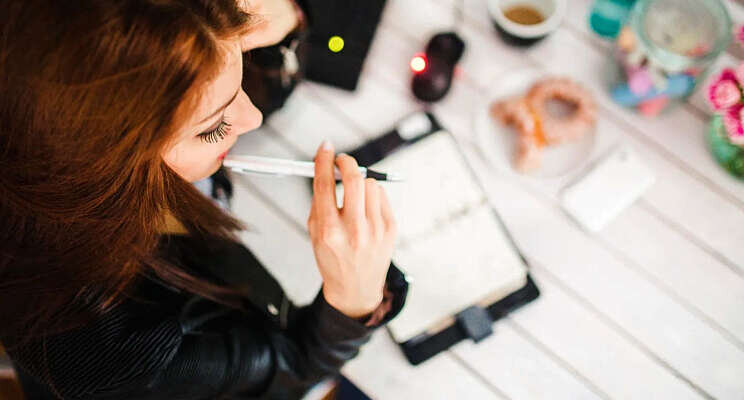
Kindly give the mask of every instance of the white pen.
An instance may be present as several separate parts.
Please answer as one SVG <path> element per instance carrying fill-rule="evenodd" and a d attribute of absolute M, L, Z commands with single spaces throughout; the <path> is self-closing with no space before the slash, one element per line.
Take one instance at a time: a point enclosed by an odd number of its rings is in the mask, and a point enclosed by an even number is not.
<path fill-rule="evenodd" d="M 314 162 L 305 161 L 301 161 L 255 156 L 249 156 L 229 155 L 224 160 L 223 165 L 227 168 L 239 173 L 243 173 L 282 176 L 298 176 L 314 178 Z M 383 173 L 362 167 L 358 168 L 363 177 L 368 177 L 380 181 L 401 181 L 404 179 L 400 175 L 392 173 Z M 335 180 L 341 180 L 341 174 L 337 167 L 334 167 L 334 174 Z"/>

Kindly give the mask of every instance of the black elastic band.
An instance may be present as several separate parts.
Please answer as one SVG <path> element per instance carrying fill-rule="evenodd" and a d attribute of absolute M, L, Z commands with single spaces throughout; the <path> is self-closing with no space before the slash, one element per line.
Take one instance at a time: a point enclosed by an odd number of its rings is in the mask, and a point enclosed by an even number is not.
<path fill-rule="evenodd" d="M 414 338 L 400 345 L 406 357 L 412 365 L 416 365 L 421 363 L 432 357 L 442 351 L 446 350 L 455 344 L 469 337 L 460 324 L 454 324 L 432 336 L 422 336 Z M 510 312 L 535 299 L 539 296 L 539 290 L 531 278 L 528 273 L 526 285 L 520 289 L 486 308 L 492 320 L 495 321 L 506 315 Z"/>
<path fill-rule="evenodd" d="M 381 181 L 387 180 L 387 174 L 378 172 L 368 169 L 367 168 L 366 177 L 368 178 L 372 178 L 376 180 Z"/>

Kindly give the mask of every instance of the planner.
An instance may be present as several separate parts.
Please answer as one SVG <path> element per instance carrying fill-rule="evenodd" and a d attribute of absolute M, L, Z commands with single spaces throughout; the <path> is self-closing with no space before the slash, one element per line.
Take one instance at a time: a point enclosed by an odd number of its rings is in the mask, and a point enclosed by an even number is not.
<path fill-rule="evenodd" d="M 394 132 L 366 145 L 350 154 L 366 161 L 365 165 L 382 172 L 393 172 L 404 177 L 404 182 L 381 182 L 391 203 L 398 227 L 398 235 L 392 261 L 406 276 L 409 282 L 408 296 L 404 307 L 398 316 L 387 324 L 388 331 L 414 364 L 423 361 L 457 341 L 469 336 L 479 340 L 489 334 L 492 321 L 517 306 L 537 297 L 538 291 L 528 276 L 528 268 L 454 139 L 430 114 L 418 113 L 399 123 L 400 130 L 409 129 L 413 119 L 421 132 Z M 420 124 L 423 115 L 430 120 L 430 124 Z M 343 191 L 340 184 L 337 198 L 342 199 Z M 385 151 L 379 151 L 380 143 L 384 143 Z M 498 303 L 510 297 L 509 304 Z M 472 332 L 473 327 L 484 332 Z"/>
<path fill-rule="evenodd" d="M 373 165 L 378 171 L 394 171 L 404 176 L 406 181 L 399 183 L 384 183 L 398 224 L 398 242 L 393 257 L 394 263 L 410 278 L 408 299 L 402 312 L 387 325 L 396 342 L 404 342 L 425 331 L 435 332 L 437 327 L 447 325 L 456 313 L 474 304 L 493 298 L 501 298 L 525 285 L 527 270 L 519 255 L 515 252 L 488 200 L 465 165 L 450 134 L 445 131 L 439 131 Z"/>

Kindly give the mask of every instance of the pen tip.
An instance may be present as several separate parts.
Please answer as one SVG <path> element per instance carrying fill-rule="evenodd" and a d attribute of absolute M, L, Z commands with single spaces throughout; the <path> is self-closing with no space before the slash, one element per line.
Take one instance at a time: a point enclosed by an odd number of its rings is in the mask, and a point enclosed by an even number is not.
<path fill-rule="evenodd" d="M 399 174 L 393 173 L 387 173 L 386 176 L 386 180 L 396 182 L 403 181 L 405 180 L 403 176 Z"/>

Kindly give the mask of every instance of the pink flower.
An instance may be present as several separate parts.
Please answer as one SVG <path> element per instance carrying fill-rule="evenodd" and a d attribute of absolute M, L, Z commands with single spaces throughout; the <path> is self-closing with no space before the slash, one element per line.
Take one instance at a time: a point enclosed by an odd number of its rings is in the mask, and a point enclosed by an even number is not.
<path fill-rule="evenodd" d="M 735 71 L 728 68 L 723 70 L 718 78 L 709 86 L 708 99 L 714 110 L 719 111 L 725 110 L 737 104 L 741 101 L 741 90 L 737 81 Z"/>
<path fill-rule="evenodd" d="M 739 40 L 740 44 L 744 45 L 744 25 L 743 25 L 737 30 L 736 34 L 736 38 Z"/>
<path fill-rule="evenodd" d="M 716 109 L 726 109 L 733 106 L 739 102 L 741 98 L 741 94 L 737 85 L 731 81 L 722 81 L 715 85 L 711 86 L 710 95 L 712 103 Z"/>
<path fill-rule="evenodd" d="M 736 80 L 740 83 L 739 84 L 744 86 L 744 62 L 738 66 L 734 72 Z"/>
<path fill-rule="evenodd" d="M 730 108 L 723 114 L 723 122 L 731 142 L 738 145 L 744 145 L 744 126 L 742 126 L 742 120 L 744 117 L 744 105 L 738 104 Z"/>

